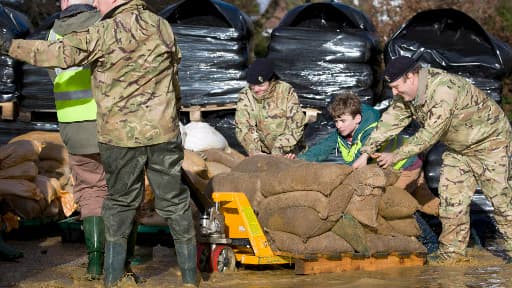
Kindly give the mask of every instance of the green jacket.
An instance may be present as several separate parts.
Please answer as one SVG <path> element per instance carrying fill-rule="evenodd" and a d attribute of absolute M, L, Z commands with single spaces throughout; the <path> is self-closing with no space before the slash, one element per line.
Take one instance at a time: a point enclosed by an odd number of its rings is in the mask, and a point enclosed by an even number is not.
<path fill-rule="evenodd" d="M 482 91 L 460 76 L 450 74 L 438 69 L 426 68 L 420 70 L 417 96 L 413 101 L 405 102 L 399 97 L 395 97 L 391 105 L 383 115 L 378 125 L 362 149 L 365 153 L 373 153 L 389 137 L 398 134 L 414 117 L 423 127 L 395 152 L 395 160 L 398 161 L 426 150 L 439 141 L 445 143 L 450 150 L 469 156 L 479 155 L 484 156 L 495 147 L 502 147 L 510 144 L 512 132 L 508 119 L 498 105 Z"/>
<path fill-rule="evenodd" d="M 240 93 L 235 116 L 237 138 L 248 153 L 261 152 L 275 154 L 282 154 L 291 152 L 302 139 L 304 127 L 306 120 L 305 116 L 300 107 L 298 98 L 292 86 L 282 81 L 277 80 L 271 82 L 269 89 L 265 96 L 258 99 L 248 87 L 244 88 Z"/>
<path fill-rule="evenodd" d="M 169 23 L 164 19 L 147 10 L 143 0 L 132 0 L 117 6 L 103 17 L 101 21 L 84 31 L 68 34 L 58 41 L 52 42 L 32 40 L 13 40 L 10 50 L 10 56 L 37 66 L 56 68 L 66 68 L 79 65 L 92 64 L 92 91 L 97 104 L 98 142 L 124 147 L 136 147 L 157 144 L 174 140 L 179 134 L 178 110 L 180 106 L 178 74 L 177 69 L 181 56 Z"/>

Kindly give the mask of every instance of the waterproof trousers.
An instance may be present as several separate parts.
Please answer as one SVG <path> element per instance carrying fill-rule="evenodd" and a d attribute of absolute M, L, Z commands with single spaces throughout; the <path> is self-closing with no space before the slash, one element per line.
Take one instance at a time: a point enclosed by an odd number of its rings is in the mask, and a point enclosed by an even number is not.
<path fill-rule="evenodd" d="M 155 211 L 167 220 L 177 249 L 181 247 L 187 247 L 187 253 L 177 253 L 180 269 L 186 262 L 188 267 L 193 258 L 195 272 L 196 251 L 195 246 L 195 234 L 190 204 L 190 194 L 188 188 L 181 183 L 181 166 L 184 155 L 180 137 L 174 141 L 149 146 L 133 147 L 121 147 L 100 143 L 100 149 L 101 159 L 104 166 L 109 192 L 104 202 L 102 212 L 105 223 L 106 244 L 105 259 L 105 285 L 108 287 L 116 283 L 124 274 L 124 265 L 126 258 L 127 240 L 133 224 L 136 210 L 143 200 L 144 190 L 144 173 L 146 173 L 155 197 Z M 187 259 L 180 259 L 180 255 L 186 255 Z M 193 252 L 189 249 L 190 245 L 194 246 Z M 194 277 L 193 281 L 198 280 Z"/>

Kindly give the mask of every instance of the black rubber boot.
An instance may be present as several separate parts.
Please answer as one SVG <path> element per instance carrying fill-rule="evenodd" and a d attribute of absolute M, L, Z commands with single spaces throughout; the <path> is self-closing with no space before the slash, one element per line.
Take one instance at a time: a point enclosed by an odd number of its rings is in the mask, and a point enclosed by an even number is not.
<path fill-rule="evenodd" d="M 132 228 L 128 237 L 127 242 L 127 251 L 125 265 L 125 276 L 128 277 L 132 277 L 134 281 L 138 284 L 145 282 L 145 280 L 141 277 L 135 274 L 131 268 L 131 261 L 135 254 L 136 239 L 137 239 L 138 224 L 136 223 L 135 223 Z"/>
<path fill-rule="evenodd" d="M 11 261 L 23 257 L 23 253 L 9 246 L 4 242 L 0 232 L 0 260 Z"/>
<path fill-rule="evenodd" d="M 427 248 L 427 254 L 431 254 L 435 252 L 439 249 L 439 243 L 437 235 L 436 235 L 428 224 L 418 213 L 414 213 L 414 216 L 419 226 L 421 231 L 421 235 L 416 238 Z"/>
<path fill-rule="evenodd" d="M 89 217 L 85 217 L 83 220 L 83 227 L 88 256 L 87 277 L 88 280 L 99 280 L 103 272 L 104 255 L 105 243 L 105 229 L 103 219 L 101 216 L 93 216 Z"/>
<path fill-rule="evenodd" d="M 112 287 L 118 283 L 125 274 L 125 265 L 127 250 L 126 242 L 116 242 L 106 241 L 105 250 L 105 264 L 104 262 L 105 274 L 104 281 L 105 287 Z"/>
<path fill-rule="evenodd" d="M 199 281 L 197 266 L 197 248 L 195 240 L 193 240 L 186 243 L 175 243 L 175 247 L 177 258 L 178 264 L 179 264 L 182 276 L 182 281 L 185 286 L 198 287 Z"/>

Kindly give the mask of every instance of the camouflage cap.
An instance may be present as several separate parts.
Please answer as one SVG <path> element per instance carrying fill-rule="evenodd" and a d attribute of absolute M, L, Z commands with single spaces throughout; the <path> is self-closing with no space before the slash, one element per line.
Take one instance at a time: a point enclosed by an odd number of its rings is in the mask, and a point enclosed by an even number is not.
<path fill-rule="evenodd" d="M 270 80 L 274 74 L 274 69 L 273 64 L 271 60 L 266 58 L 259 58 L 254 61 L 249 67 L 247 73 L 247 82 L 250 84 L 261 84 L 265 82 Z"/>
<path fill-rule="evenodd" d="M 400 56 L 393 59 L 389 62 L 384 71 L 384 78 L 386 82 L 390 83 L 395 81 L 399 79 L 414 68 L 417 63 L 413 58 L 406 56 Z"/>

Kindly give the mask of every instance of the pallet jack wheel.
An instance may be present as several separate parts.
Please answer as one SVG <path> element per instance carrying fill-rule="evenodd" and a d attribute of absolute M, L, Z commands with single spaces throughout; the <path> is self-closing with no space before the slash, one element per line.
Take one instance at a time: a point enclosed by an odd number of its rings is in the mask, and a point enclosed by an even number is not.
<path fill-rule="evenodd" d="M 197 265 L 200 272 L 202 272 L 211 273 L 212 271 L 210 260 L 211 256 L 211 250 L 210 245 L 201 244 L 197 244 Z"/>
<path fill-rule="evenodd" d="M 211 263 L 212 271 L 217 272 L 232 272 L 236 271 L 236 258 L 233 249 L 229 246 L 223 245 L 219 245 L 214 248 L 211 254 Z"/>

